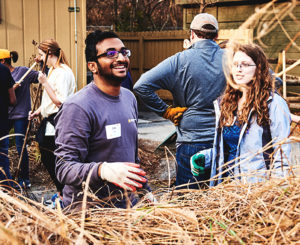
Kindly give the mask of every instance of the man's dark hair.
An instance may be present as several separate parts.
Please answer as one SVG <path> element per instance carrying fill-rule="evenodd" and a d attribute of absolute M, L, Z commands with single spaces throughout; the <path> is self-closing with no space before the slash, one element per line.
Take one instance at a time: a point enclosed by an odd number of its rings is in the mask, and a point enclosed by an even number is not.
<path fill-rule="evenodd" d="M 206 24 L 202 26 L 202 30 L 198 30 L 192 29 L 195 34 L 196 34 L 198 38 L 209 39 L 213 40 L 218 37 L 218 32 L 214 26 L 210 24 Z"/>
<path fill-rule="evenodd" d="M 86 46 L 85 50 L 86 60 L 87 62 L 92 61 L 97 61 L 96 55 L 97 57 L 97 51 L 96 47 L 97 43 L 98 43 L 108 38 L 119 38 L 117 34 L 111 31 L 107 31 L 103 32 L 101 30 L 97 30 L 87 35 L 85 42 Z"/>

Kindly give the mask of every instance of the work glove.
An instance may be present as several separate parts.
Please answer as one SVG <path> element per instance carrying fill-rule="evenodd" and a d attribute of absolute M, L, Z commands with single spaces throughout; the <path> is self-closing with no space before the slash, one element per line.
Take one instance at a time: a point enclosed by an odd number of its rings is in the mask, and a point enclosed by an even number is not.
<path fill-rule="evenodd" d="M 144 183 L 147 181 L 146 178 L 143 178 L 146 174 L 143 170 L 139 168 L 141 166 L 138 164 L 126 162 L 105 162 L 101 165 L 100 172 L 100 176 L 102 180 L 106 180 L 126 190 L 131 191 L 136 191 L 136 187 L 141 189 L 143 185 L 140 183 Z"/>
<path fill-rule="evenodd" d="M 194 176 L 198 176 L 205 173 L 205 155 L 200 153 L 195 153 L 190 159 L 190 161 L 191 171 Z"/>
<path fill-rule="evenodd" d="M 167 108 L 163 115 L 164 118 L 171 120 L 174 124 L 176 126 L 178 126 L 180 121 L 183 114 L 187 109 L 187 107 L 171 107 L 171 106 Z"/>

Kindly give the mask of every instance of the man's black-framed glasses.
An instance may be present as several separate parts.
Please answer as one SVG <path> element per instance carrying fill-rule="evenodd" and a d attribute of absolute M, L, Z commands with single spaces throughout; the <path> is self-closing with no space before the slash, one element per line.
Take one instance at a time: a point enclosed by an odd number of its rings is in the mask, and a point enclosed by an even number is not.
<path fill-rule="evenodd" d="M 97 56 L 96 57 L 97 59 L 101 57 L 106 57 L 112 59 L 114 59 L 118 57 L 120 52 L 124 57 L 130 57 L 131 55 L 131 51 L 128 49 L 123 49 L 119 51 L 115 50 L 111 50 Z"/>

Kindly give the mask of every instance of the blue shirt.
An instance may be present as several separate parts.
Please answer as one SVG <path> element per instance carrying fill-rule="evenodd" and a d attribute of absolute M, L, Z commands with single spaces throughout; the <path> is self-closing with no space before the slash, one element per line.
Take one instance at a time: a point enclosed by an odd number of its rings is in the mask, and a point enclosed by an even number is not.
<path fill-rule="evenodd" d="M 240 126 L 236 125 L 231 125 L 233 126 L 225 127 L 223 129 L 224 149 L 224 156 L 227 155 L 227 160 L 225 157 L 225 162 L 231 161 L 232 160 L 236 158 L 238 143 L 241 129 Z M 234 163 L 230 164 L 231 165 L 235 164 Z"/>
<path fill-rule="evenodd" d="M 134 91 L 140 96 L 147 107 L 160 115 L 164 113 L 168 105 L 156 95 L 155 90 L 164 89 L 168 90 L 172 93 L 174 106 L 185 107 L 189 108 L 184 113 L 177 130 L 177 143 L 212 143 L 214 138 L 215 116 L 213 101 L 221 95 L 225 87 L 226 83 L 222 65 L 224 51 L 212 40 L 203 39 L 195 43 L 187 50 L 178 53 L 168 58 L 149 71 L 143 74 L 134 86 Z"/>

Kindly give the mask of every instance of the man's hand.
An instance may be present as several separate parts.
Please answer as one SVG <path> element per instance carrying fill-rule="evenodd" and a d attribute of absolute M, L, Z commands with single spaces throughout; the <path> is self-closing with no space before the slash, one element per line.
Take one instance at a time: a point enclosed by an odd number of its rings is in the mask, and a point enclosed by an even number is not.
<path fill-rule="evenodd" d="M 200 153 L 195 153 L 190 159 L 190 164 L 192 173 L 194 176 L 198 176 L 205 173 L 205 155 Z"/>
<path fill-rule="evenodd" d="M 176 127 L 177 126 L 178 126 L 180 121 L 183 114 L 187 109 L 187 107 L 168 107 L 165 112 L 164 111 L 163 117 L 172 121 Z"/>
<path fill-rule="evenodd" d="M 112 183 L 126 190 L 131 191 L 136 191 L 136 187 L 141 188 L 144 186 L 140 183 L 145 183 L 147 180 L 141 176 L 145 176 L 146 174 L 141 168 L 140 170 L 140 165 L 138 164 L 126 162 L 104 162 L 104 163 L 100 165 L 99 171 L 99 175 L 102 179 Z"/>

